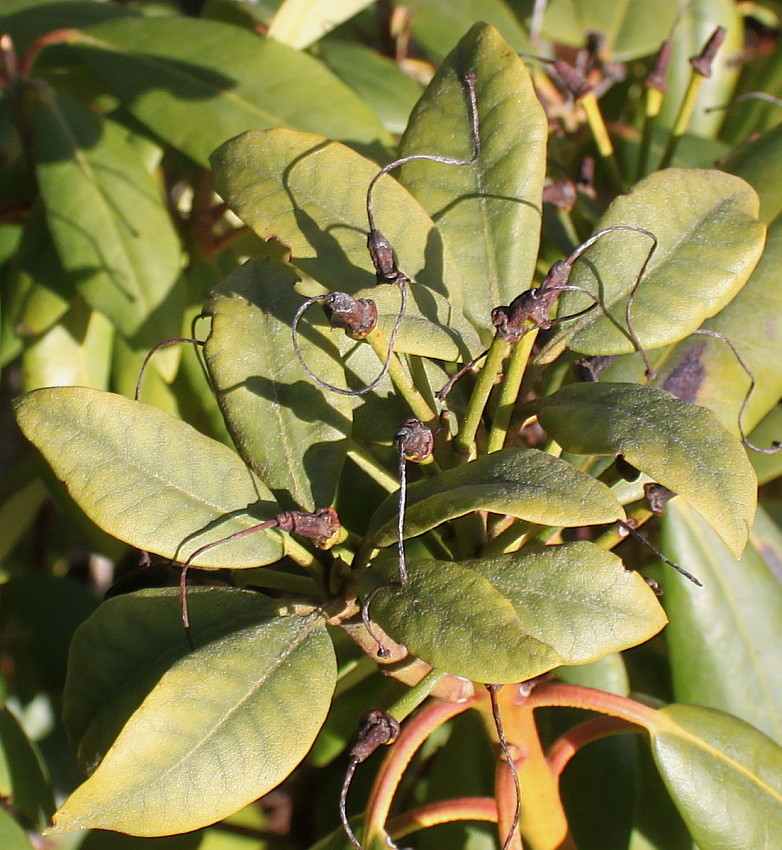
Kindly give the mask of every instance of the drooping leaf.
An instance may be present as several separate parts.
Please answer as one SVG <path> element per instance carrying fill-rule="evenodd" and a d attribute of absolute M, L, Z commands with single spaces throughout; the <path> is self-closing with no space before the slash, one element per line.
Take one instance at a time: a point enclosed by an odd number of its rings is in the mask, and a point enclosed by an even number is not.
<path fill-rule="evenodd" d="M 294 507 L 309 511 L 332 504 L 345 454 L 352 421 L 351 398 L 316 388 L 294 354 L 291 336 L 292 319 L 302 299 L 292 287 L 300 279 L 289 266 L 262 260 L 249 262 L 228 277 L 212 295 L 206 310 L 212 318 L 212 328 L 204 352 L 220 405 L 240 453 L 287 509 Z M 299 337 L 303 357 L 324 382 L 344 387 L 344 373 L 335 344 L 327 337 L 327 326 L 321 317 L 320 326 L 310 321 Z"/>
<path fill-rule="evenodd" d="M 400 154 L 432 153 L 464 159 L 470 158 L 473 149 L 472 128 L 465 83 L 465 73 L 474 72 L 481 141 L 480 157 L 474 165 L 461 167 L 426 161 L 412 161 L 402 168 L 399 179 L 429 212 L 461 269 L 467 283 L 464 293 L 464 312 L 479 328 L 491 327 L 491 308 L 508 303 L 520 292 L 530 287 L 537 257 L 542 205 L 541 196 L 546 160 L 547 121 L 523 63 L 493 27 L 477 23 L 445 61 L 414 110 L 400 147 Z"/>
<path fill-rule="evenodd" d="M 151 406 L 108 393 L 74 387 L 37 390 L 16 400 L 16 418 L 24 434 L 42 453 L 82 509 L 105 531 L 136 547 L 181 562 L 198 547 L 274 517 L 280 511 L 268 490 L 229 448 L 200 434 L 187 424 Z M 194 566 L 239 568 L 257 566 L 277 561 L 284 553 L 284 537 L 271 529 L 212 548 L 193 561 Z"/>
<path fill-rule="evenodd" d="M 672 572 L 664 573 L 664 603 L 671 622 L 666 632 L 676 702 L 707 706 L 729 712 L 760 729 L 778 742 L 782 742 L 782 651 L 779 640 L 779 624 L 782 619 L 782 585 L 754 546 L 748 547 L 740 561 L 736 560 L 712 530 L 685 504 L 673 502 L 664 516 L 663 537 L 665 553 L 677 563 L 698 575 L 704 586 L 696 588 Z"/>
<path fill-rule="evenodd" d="M 542 32 L 543 37 L 572 47 L 584 47 L 589 33 L 599 33 L 604 39 L 601 50 L 621 61 L 635 59 L 653 54 L 668 35 L 680 8 L 677 0 L 665 0 L 652 6 L 644 3 L 625 3 L 620 6 L 607 0 L 552 0 L 545 7 Z"/>
<path fill-rule="evenodd" d="M 659 243 L 647 266 L 632 308 L 632 325 L 643 347 L 651 349 L 680 340 L 729 303 L 746 283 L 762 252 L 766 229 L 757 219 L 759 199 L 753 189 L 739 178 L 720 172 L 695 169 L 670 169 L 652 174 L 636 186 L 630 194 L 615 199 L 594 230 L 628 224 L 651 231 Z M 543 351 L 540 362 L 549 362 L 566 346 L 591 356 L 633 352 L 634 346 L 626 330 L 626 302 L 653 244 L 648 236 L 632 231 L 615 231 L 601 238 L 574 266 L 569 284 L 581 286 L 599 297 L 601 306 L 579 319 L 567 323 Z M 568 316 L 591 305 L 589 298 L 578 292 L 564 292 L 559 301 L 559 316 Z"/>
<path fill-rule="evenodd" d="M 669 791 L 699 847 L 720 849 L 774 847 L 782 841 L 782 748 L 752 726 L 728 714 L 712 709 L 683 705 L 670 705 L 658 711 L 659 721 L 651 730 L 653 756 Z"/>
<path fill-rule="evenodd" d="M 108 733 L 127 721 L 87 781 L 73 793 L 54 816 L 55 831 L 64 832 L 80 828 L 102 828 L 146 836 L 184 832 L 215 822 L 276 787 L 305 755 L 327 713 L 336 678 L 336 657 L 321 617 L 281 616 L 275 603 L 256 593 L 215 588 L 190 594 L 196 645 L 191 653 L 182 638 L 176 590 L 147 591 L 110 600 L 78 632 L 74 646 L 82 651 L 71 667 L 66 695 L 66 710 L 72 735 L 81 741 L 83 759 L 99 758 Z"/>
<path fill-rule="evenodd" d="M 574 526 L 608 523 L 624 517 L 624 512 L 607 486 L 590 476 L 577 470 L 567 462 L 541 451 L 510 448 L 481 457 L 474 461 L 408 486 L 404 529 L 405 537 L 414 537 L 444 522 L 477 510 L 484 510 L 516 517 L 540 524 Z M 397 531 L 398 495 L 392 494 L 379 507 L 372 518 L 365 542 L 365 548 L 388 546 L 396 540 Z"/>
<path fill-rule="evenodd" d="M 246 133 L 221 146 L 212 157 L 216 188 L 232 210 L 262 238 L 274 235 L 291 248 L 293 263 L 330 289 L 352 292 L 375 283 L 375 273 L 366 246 L 367 232 L 366 191 L 379 167 L 346 147 L 319 136 L 283 129 Z M 427 213 L 391 176 L 380 180 L 373 195 L 377 225 L 395 249 L 400 269 L 412 279 L 448 297 L 458 308 L 461 302 L 463 277 Z"/>
<path fill-rule="evenodd" d="M 179 241 L 157 185 L 128 139 L 128 132 L 107 119 L 103 119 L 70 98 L 42 88 L 37 102 L 34 152 L 38 179 L 49 228 L 64 268 L 89 304 L 109 318 L 121 334 L 146 348 L 179 332 L 175 311 L 164 309 L 180 274 L 181 258 Z"/>
<path fill-rule="evenodd" d="M 129 19 L 97 25 L 73 36 L 70 48 L 143 124 L 161 138 L 202 165 L 207 165 L 209 155 L 218 145 L 246 130 L 288 125 L 304 130 L 315 130 L 351 143 L 386 143 L 390 140 L 375 114 L 352 91 L 311 56 L 275 41 L 227 24 L 178 16 Z"/>
<path fill-rule="evenodd" d="M 545 547 L 532 551 L 456 563 L 413 559 L 408 560 L 409 583 L 399 585 L 394 562 L 369 570 L 359 581 L 360 593 L 381 586 L 371 599 L 370 614 L 390 636 L 406 645 L 411 652 L 434 666 L 476 681 L 507 682 L 530 678 L 555 665 L 580 664 L 629 647 L 650 638 L 665 625 L 666 619 L 647 583 L 638 574 L 627 571 L 617 557 L 588 543 Z"/>
<path fill-rule="evenodd" d="M 541 425 L 566 451 L 580 454 L 623 455 L 628 462 L 682 497 L 704 517 L 736 556 L 740 556 L 747 540 L 756 504 L 756 478 L 741 444 L 726 431 L 712 411 L 687 403 L 657 388 L 632 384 L 569 384 L 556 393 L 535 403 Z"/>

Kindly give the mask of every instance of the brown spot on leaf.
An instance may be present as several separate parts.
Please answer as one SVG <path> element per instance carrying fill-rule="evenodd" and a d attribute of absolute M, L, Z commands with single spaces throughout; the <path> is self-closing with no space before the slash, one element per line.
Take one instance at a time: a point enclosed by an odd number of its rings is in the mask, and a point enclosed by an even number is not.
<path fill-rule="evenodd" d="M 662 388 L 679 398 L 690 403 L 694 403 L 705 376 L 705 368 L 701 359 L 706 343 L 701 340 L 685 349 L 678 364 L 674 368 L 663 383 Z"/>

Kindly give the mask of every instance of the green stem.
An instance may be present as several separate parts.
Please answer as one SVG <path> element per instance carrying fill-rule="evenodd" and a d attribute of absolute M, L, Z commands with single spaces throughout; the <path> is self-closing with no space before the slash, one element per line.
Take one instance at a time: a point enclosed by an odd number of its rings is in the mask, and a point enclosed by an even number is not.
<path fill-rule="evenodd" d="M 285 535 L 284 546 L 284 554 L 298 564 L 306 569 L 310 569 L 320 564 L 315 555 L 308 550 L 290 535 Z"/>
<path fill-rule="evenodd" d="M 427 698 L 433 689 L 448 673 L 434 668 L 429 672 L 416 685 L 408 689 L 403 696 L 399 699 L 387 710 L 392 716 L 400 723 Z"/>
<path fill-rule="evenodd" d="M 408 404 L 414 416 L 425 424 L 433 424 L 437 418 L 436 412 L 432 410 L 424 398 L 409 378 L 396 354 L 392 353 L 389 361 L 388 374 L 396 389 Z M 375 327 L 365 338 L 382 362 L 384 362 L 388 351 L 388 342 L 381 332 Z"/>
<path fill-rule="evenodd" d="M 367 655 L 362 655 L 351 662 L 340 674 L 335 689 L 333 699 L 335 699 L 353 687 L 366 679 L 378 670 L 378 666 L 374 659 Z"/>
<path fill-rule="evenodd" d="M 636 180 L 640 180 L 646 175 L 650 151 L 658 116 L 664 99 L 664 93 L 659 89 L 653 86 L 647 86 L 645 100 L 645 117 L 636 171 Z"/>
<path fill-rule="evenodd" d="M 626 539 L 627 534 L 623 532 L 622 527 L 617 525 L 604 533 L 594 541 L 594 545 L 606 550 L 611 550 L 621 542 Z M 647 522 L 654 515 L 646 503 L 643 503 L 627 514 L 628 521 L 633 524 L 633 528 L 638 528 Z"/>
<path fill-rule="evenodd" d="M 347 455 L 356 465 L 385 490 L 390 493 L 395 492 L 399 487 L 399 482 L 395 474 L 390 472 L 361 445 L 351 440 L 348 444 Z"/>
<path fill-rule="evenodd" d="M 501 371 L 503 362 L 510 344 L 496 335 L 490 347 L 484 365 L 479 374 L 469 403 L 463 424 L 454 442 L 454 449 L 457 454 L 469 458 L 475 453 L 475 437 L 491 391 L 497 377 Z"/>
<path fill-rule="evenodd" d="M 590 92 L 583 96 L 579 102 L 583 108 L 599 154 L 605 165 L 610 179 L 616 190 L 620 192 L 624 191 L 624 182 L 616 160 L 612 143 L 595 95 Z"/>
<path fill-rule="evenodd" d="M 697 98 L 704 78 L 699 72 L 692 70 L 688 86 L 678 112 L 665 150 L 657 170 L 662 170 L 670 165 L 679 142 L 689 125 Z"/>
<path fill-rule="evenodd" d="M 502 449 L 506 440 L 508 428 L 517 399 L 530 354 L 538 333 L 537 329 L 528 333 L 518 342 L 513 346 L 502 384 L 497 408 L 488 440 L 487 452 L 492 453 Z"/>
<path fill-rule="evenodd" d="M 494 557 L 512 552 L 517 551 L 526 540 L 532 529 L 537 527 L 535 524 L 524 521 L 517 521 L 492 539 L 488 543 L 481 551 L 481 558 L 487 558 Z"/>

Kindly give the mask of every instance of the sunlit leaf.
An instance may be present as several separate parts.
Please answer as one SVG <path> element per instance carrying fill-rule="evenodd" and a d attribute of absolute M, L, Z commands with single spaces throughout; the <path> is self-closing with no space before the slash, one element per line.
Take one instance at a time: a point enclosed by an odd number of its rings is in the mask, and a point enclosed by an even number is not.
<path fill-rule="evenodd" d="M 778 742 L 782 742 L 782 651 L 779 640 L 779 624 L 782 620 L 782 585 L 754 546 L 749 545 L 740 562 L 736 560 L 712 530 L 685 504 L 674 502 L 669 507 L 664 518 L 663 535 L 665 553 L 683 567 L 696 574 L 705 586 L 697 588 L 670 571 L 664 575 L 664 603 L 671 622 L 665 633 L 670 652 L 674 695 L 677 701 L 722 709 L 752 724 Z"/>
<path fill-rule="evenodd" d="M 189 425 L 151 406 L 97 390 L 76 387 L 38 390 L 16 400 L 16 416 L 22 431 L 40 450 L 81 508 L 105 531 L 138 548 L 181 561 L 200 546 L 274 517 L 280 511 L 268 490 L 229 448 L 200 434 Z M 250 567 L 274 562 L 284 554 L 284 538 L 272 529 L 212 548 L 194 560 L 194 565 L 203 567 Z"/>
<path fill-rule="evenodd" d="M 311 56 L 275 41 L 227 24 L 207 20 L 179 16 L 130 19 L 93 26 L 71 38 L 71 49 L 104 84 L 154 133 L 204 166 L 211 152 L 224 141 L 246 130 L 282 126 L 318 131 L 335 138 L 356 143 L 388 142 L 388 136 L 374 113 L 351 90 Z"/>
<path fill-rule="evenodd" d="M 607 486 L 590 476 L 580 472 L 567 462 L 541 451 L 511 448 L 481 457 L 474 461 L 415 483 L 408 487 L 404 529 L 405 537 L 414 537 L 446 521 L 476 510 L 484 510 L 516 517 L 540 524 L 574 526 L 607 523 L 624 517 L 624 512 Z M 372 518 L 365 543 L 365 548 L 387 546 L 395 541 L 398 510 L 398 496 L 394 493 L 382 503 Z"/>
<path fill-rule="evenodd" d="M 491 327 L 491 308 L 510 302 L 518 293 L 530 286 L 537 258 L 546 156 L 547 121 L 524 65 L 494 28 L 479 23 L 467 34 L 443 64 L 414 111 L 400 147 L 401 155 L 423 153 L 469 159 L 473 152 L 472 127 L 464 78 L 466 73 L 474 72 L 482 153 L 472 166 L 455 166 L 416 160 L 404 166 L 399 178 L 432 217 L 458 263 L 467 282 L 464 292 L 464 310 L 477 327 Z"/>
<path fill-rule="evenodd" d="M 736 556 L 740 555 L 746 543 L 756 504 L 756 478 L 741 444 L 725 430 L 712 411 L 684 402 L 657 388 L 626 384 L 585 383 L 567 385 L 556 393 L 537 402 L 536 407 L 541 425 L 566 451 L 578 454 L 623 455 L 628 462 L 682 497 L 704 517 Z"/>
<path fill-rule="evenodd" d="M 782 748 L 750 725 L 728 714 L 712 709 L 681 705 L 672 705 L 660 710 L 658 723 L 651 730 L 653 755 L 666 784 L 697 845 L 704 848 L 733 848 L 738 845 L 748 848 L 775 847 L 782 841 Z"/>
<path fill-rule="evenodd" d="M 284 129 L 246 133 L 220 147 L 212 157 L 216 188 L 233 211 L 261 237 L 276 236 L 291 248 L 293 263 L 330 289 L 352 293 L 375 283 L 375 272 L 367 250 L 366 190 L 379 168 L 348 148 L 319 136 Z M 441 293 L 460 306 L 463 277 L 428 215 L 409 193 L 390 177 L 380 180 L 373 197 L 378 226 L 394 247 L 400 269 L 412 279 Z"/>
<path fill-rule="evenodd" d="M 268 37 L 299 49 L 306 48 L 337 26 L 347 20 L 370 4 L 372 0 L 284 0 L 271 21 L 268 31 Z"/>
<path fill-rule="evenodd" d="M 290 267 L 266 261 L 251 261 L 229 276 L 213 294 L 205 310 L 212 316 L 212 328 L 204 351 L 220 404 L 240 453 L 285 507 L 310 511 L 332 504 L 351 429 L 351 401 L 348 397 L 316 388 L 294 354 L 291 336 L 292 319 L 302 299 L 292 287 L 299 278 Z M 303 357 L 325 382 L 344 387 L 344 373 L 336 346 L 328 337 L 322 314 L 320 326 L 310 322 L 299 336 Z"/>
<path fill-rule="evenodd" d="M 65 700 L 73 734 L 84 743 L 104 744 L 107 731 L 129 718 L 87 781 L 73 793 L 54 816 L 55 831 L 64 832 L 80 828 L 101 828 L 148 836 L 185 832 L 220 820 L 278 785 L 305 755 L 326 716 L 336 677 L 335 656 L 321 617 L 280 616 L 275 603 L 254 592 L 210 589 L 191 595 L 196 648 L 189 653 L 182 634 L 177 590 L 149 591 L 110 600 L 79 631 Z M 81 753 L 83 758 L 100 758 L 100 748 Z"/>
<path fill-rule="evenodd" d="M 632 325 L 641 344 L 648 350 L 680 340 L 729 303 L 747 281 L 762 252 L 766 229 L 757 219 L 759 199 L 753 189 L 741 179 L 721 172 L 693 169 L 670 169 L 650 175 L 627 195 L 618 197 L 599 221 L 595 231 L 618 225 L 632 225 L 653 232 L 659 243 L 648 264 L 632 308 Z M 622 354 L 635 348 L 626 330 L 626 302 L 652 246 L 651 238 L 634 231 L 615 231 L 601 238 L 574 266 L 569 284 L 581 286 L 599 297 L 601 306 L 579 319 L 567 323 L 544 350 L 541 360 L 548 363 L 566 345 L 579 352 L 592 355 Z M 578 292 L 565 292 L 560 299 L 559 316 L 566 316 L 590 306 L 590 299 Z"/>

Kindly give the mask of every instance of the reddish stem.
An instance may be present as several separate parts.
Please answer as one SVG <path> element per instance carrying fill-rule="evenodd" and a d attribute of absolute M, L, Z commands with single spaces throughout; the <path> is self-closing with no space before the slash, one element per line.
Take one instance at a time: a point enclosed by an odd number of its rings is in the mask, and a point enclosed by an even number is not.
<path fill-rule="evenodd" d="M 553 773 L 559 777 L 571 759 L 583 746 L 606 737 L 626 732 L 640 733 L 642 728 L 621 718 L 610 716 L 603 716 L 586 721 L 570 729 L 557 739 L 548 750 L 546 756 Z"/>
<path fill-rule="evenodd" d="M 76 28 L 61 28 L 44 34 L 33 41 L 30 45 L 19 63 L 19 74 L 28 77 L 36 60 L 45 47 L 54 44 L 69 44 L 75 41 L 89 42 L 93 41 Z"/>
<path fill-rule="evenodd" d="M 474 797 L 465 797 L 429 803 L 392 819 L 388 824 L 389 832 L 395 841 L 419 830 L 440 824 L 457 821 L 478 821 L 496 823 L 498 818 L 496 801 L 492 798 Z"/>
<path fill-rule="evenodd" d="M 426 705 L 405 724 L 399 737 L 389 751 L 380 767 L 374 782 L 365 814 L 364 842 L 366 846 L 371 846 L 374 838 L 383 835 L 394 794 L 409 763 L 415 753 L 433 731 L 448 720 L 472 707 L 475 702 L 473 698 L 460 703 L 448 703 L 433 701 Z"/>

